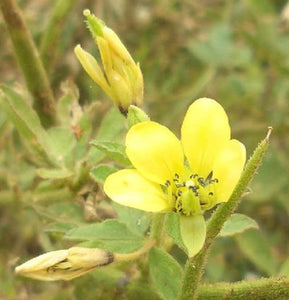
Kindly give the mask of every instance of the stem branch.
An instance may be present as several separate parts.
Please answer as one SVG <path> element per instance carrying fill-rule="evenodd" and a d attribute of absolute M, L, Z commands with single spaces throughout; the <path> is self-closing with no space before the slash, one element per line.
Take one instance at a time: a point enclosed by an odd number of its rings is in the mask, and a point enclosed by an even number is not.
<path fill-rule="evenodd" d="M 55 123 L 55 103 L 48 79 L 39 56 L 39 54 L 33 40 L 30 32 L 27 27 L 21 12 L 15 0 L 1 0 L 0 4 L 4 19 L 13 44 L 15 53 L 19 64 L 21 68 L 26 82 L 26 86 L 33 96 L 34 102 L 34 108 L 37 112 L 44 126 L 47 127 Z"/>
<path fill-rule="evenodd" d="M 198 289 L 202 275 L 203 275 L 206 259 L 213 241 L 217 236 L 226 220 L 230 217 L 238 205 L 241 197 L 246 189 L 261 163 L 269 143 L 269 137 L 272 130 L 270 126 L 266 138 L 258 145 L 253 154 L 247 163 L 241 177 L 228 202 L 221 204 L 214 212 L 208 224 L 206 239 L 202 250 L 194 257 L 187 260 L 185 267 L 182 285 L 179 297 L 179 300 L 190 300 L 197 299 L 198 293 Z"/>

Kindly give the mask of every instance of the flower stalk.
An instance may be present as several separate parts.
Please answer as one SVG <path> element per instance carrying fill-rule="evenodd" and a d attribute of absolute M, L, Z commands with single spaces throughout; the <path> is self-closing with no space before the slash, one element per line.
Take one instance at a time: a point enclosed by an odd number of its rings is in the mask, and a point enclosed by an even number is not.
<path fill-rule="evenodd" d="M 217 236 L 226 220 L 228 219 L 237 207 L 242 196 L 253 177 L 261 164 L 269 144 L 269 138 L 273 128 L 269 127 L 267 135 L 263 141 L 258 145 L 253 154 L 247 163 L 241 177 L 230 198 L 229 201 L 219 206 L 213 214 L 208 224 L 206 239 L 202 250 L 193 258 L 189 258 L 186 264 L 182 283 L 182 287 L 180 291 L 179 300 L 190 300 L 197 299 L 200 281 L 204 271 L 204 268 L 209 251 L 213 241 Z"/>

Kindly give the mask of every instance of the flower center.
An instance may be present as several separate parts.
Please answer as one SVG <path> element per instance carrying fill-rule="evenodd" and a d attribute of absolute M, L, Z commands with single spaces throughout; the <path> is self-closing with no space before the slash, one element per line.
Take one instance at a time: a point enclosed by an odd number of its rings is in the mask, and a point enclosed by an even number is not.
<path fill-rule="evenodd" d="M 167 180 L 165 184 L 167 191 L 167 193 L 172 195 L 172 205 L 175 211 L 183 214 L 188 216 L 193 215 L 200 214 L 204 211 L 210 209 L 216 204 L 215 187 L 218 182 L 218 178 L 213 178 L 213 172 L 211 171 L 206 178 L 202 177 L 197 174 L 192 174 L 183 178 L 181 178 L 179 174 L 175 174 L 173 182 Z"/>

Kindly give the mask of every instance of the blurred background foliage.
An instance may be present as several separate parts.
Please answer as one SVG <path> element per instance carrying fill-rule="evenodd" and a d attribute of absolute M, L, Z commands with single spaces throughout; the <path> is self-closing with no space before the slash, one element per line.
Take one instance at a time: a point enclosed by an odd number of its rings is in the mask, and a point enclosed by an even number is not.
<path fill-rule="evenodd" d="M 61 28 L 59 41 L 51 46 L 50 58 L 42 55 L 58 105 L 58 112 L 62 117 L 61 126 L 50 130 L 49 135 L 59 144 L 52 146 L 54 158 L 64 154 L 66 170 L 73 167 L 74 177 L 66 173 L 57 178 L 45 169 L 46 165 L 41 159 L 36 162 L 32 149 L 22 146 L 25 144 L 4 112 L 0 111 L 0 299 L 137 299 L 142 292 L 144 299 L 159 299 L 147 282 L 141 281 L 137 275 L 137 265 L 104 268 L 68 283 L 44 283 L 14 277 L 13 270 L 19 256 L 22 261 L 44 252 L 71 246 L 71 242 L 60 238 L 68 227 L 50 229 L 62 218 L 81 223 L 115 217 L 115 212 L 90 177 L 84 172 L 88 141 L 104 133 L 96 130 L 112 104 L 81 68 L 73 52 L 74 45 L 80 43 L 97 57 L 97 49 L 83 22 L 82 10 L 88 8 L 116 32 L 130 51 L 135 60 L 140 62 L 145 81 L 145 107 L 152 119 L 167 125 L 177 134 L 187 107 L 195 99 L 206 96 L 218 100 L 225 108 L 229 115 L 233 136 L 243 142 L 250 154 L 265 135 L 268 125 L 274 128 L 270 147 L 263 164 L 251 185 L 238 210 L 256 220 L 261 230 L 251 229 L 234 237 L 219 238 L 215 243 L 206 270 L 205 279 L 209 282 L 242 280 L 280 274 L 289 275 L 289 203 L 288 199 L 289 139 L 289 8 L 284 0 L 246 0 L 236 1 L 214 0 L 195 1 L 185 0 L 120 0 L 76 1 L 20 0 L 19 4 L 37 45 L 41 50 L 45 33 L 55 6 L 65 3 L 69 6 L 67 15 L 54 24 Z M 14 56 L 10 40 L 3 19 L 0 15 L 0 32 L 1 48 L 0 81 L 30 98 L 23 88 L 24 82 Z M 83 132 L 87 133 L 82 144 L 78 138 L 76 147 L 77 130 L 71 124 L 73 116 L 68 114 L 67 104 L 79 98 L 85 112 L 77 122 Z M 98 163 L 100 152 L 89 150 L 91 165 Z M 179 249 L 173 248 L 172 252 L 180 263 L 184 263 L 184 255 Z M 86 191 L 94 192 L 93 209 L 89 210 Z M 106 123 L 121 117 L 115 113 L 110 113 L 105 117 Z M 116 128 L 112 138 L 125 131 L 121 128 Z"/>

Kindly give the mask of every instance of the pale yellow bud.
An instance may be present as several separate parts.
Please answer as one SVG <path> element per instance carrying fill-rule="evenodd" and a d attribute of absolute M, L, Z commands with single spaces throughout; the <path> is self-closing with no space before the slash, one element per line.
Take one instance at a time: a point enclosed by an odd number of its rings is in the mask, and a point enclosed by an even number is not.
<path fill-rule="evenodd" d="M 16 274 L 27 277 L 39 280 L 47 281 L 66 280 L 70 280 L 91 271 L 97 267 L 106 265 L 112 263 L 114 260 L 114 255 L 111 253 L 102 249 L 92 248 L 73 247 L 69 249 L 53 251 L 38 256 L 15 268 Z"/>

